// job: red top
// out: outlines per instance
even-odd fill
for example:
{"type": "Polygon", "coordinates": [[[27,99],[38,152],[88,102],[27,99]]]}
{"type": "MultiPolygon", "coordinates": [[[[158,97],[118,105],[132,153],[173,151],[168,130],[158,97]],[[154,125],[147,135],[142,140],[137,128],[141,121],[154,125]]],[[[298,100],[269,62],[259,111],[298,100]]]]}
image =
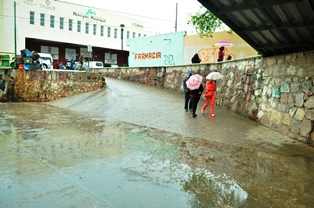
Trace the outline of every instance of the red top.
{"type": "Polygon", "coordinates": [[[204,96],[207,97],[205,96],[210,96],[215,90],[216,92],[216,84],[215,82],[210,80],[211,81],[207,81],[206,84],[206,90],[204,96]]]}

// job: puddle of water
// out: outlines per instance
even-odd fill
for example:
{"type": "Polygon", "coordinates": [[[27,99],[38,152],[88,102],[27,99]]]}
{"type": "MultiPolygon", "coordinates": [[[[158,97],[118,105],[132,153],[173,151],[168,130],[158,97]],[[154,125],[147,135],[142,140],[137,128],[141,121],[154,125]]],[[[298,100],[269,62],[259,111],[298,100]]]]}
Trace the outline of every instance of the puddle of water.
{"type": "Polygon", "coordinates": [[[0,151],[2,158],[0,162],[0,184],[6,184],[1,187],[0,200],[6,199],[6,205],[11,203],[15,205],[36,205],[36,200],[40,201],[51,200],[57,197],[66,198],[70,206],[76,204],[79,199],[70,197],[75,195],[85,199],[87,203],[108,207],[250,207],[311,207],[314,201],[312,196],[314,181],[313,149],[302,146],[298,148],[286,146],[276,147],[276,151],[267,152],[262,149],[244,147],[217,142],[218,138],[213,138],[209,140],[188,137],[183,135],[133,124],[108,120],[104,118],[75,113],[41,104],[19,104],[5,110],[1,107],[0,116],[0,151]],[[13,192],[26,200],[22,202],[12,196],[13,192]],[[47,188],[47,194],[40,194],[41,187],[47,188]],[[64,189],[71,189],[72,196],[65,194],[64,189]],[[31,194],[39,196],[35,201],[30,200],[31,194]],[[28,184],[32,184],[32,192],[28,193],[28,184]],[[47,184],[47,178],[52,178],[52,182],[47,184]]]}

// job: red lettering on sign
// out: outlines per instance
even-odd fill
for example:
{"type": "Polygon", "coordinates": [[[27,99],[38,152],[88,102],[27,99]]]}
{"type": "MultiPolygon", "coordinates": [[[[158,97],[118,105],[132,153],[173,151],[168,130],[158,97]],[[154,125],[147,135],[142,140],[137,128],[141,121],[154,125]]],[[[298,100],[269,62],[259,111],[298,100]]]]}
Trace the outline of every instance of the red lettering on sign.
{"type": "Polygon", "coordinates": [[[142,53],[134,54],[134,60],[147,59],[156,59],[161,58],[161,52],[151,52],[147,53],[142,53]]]}

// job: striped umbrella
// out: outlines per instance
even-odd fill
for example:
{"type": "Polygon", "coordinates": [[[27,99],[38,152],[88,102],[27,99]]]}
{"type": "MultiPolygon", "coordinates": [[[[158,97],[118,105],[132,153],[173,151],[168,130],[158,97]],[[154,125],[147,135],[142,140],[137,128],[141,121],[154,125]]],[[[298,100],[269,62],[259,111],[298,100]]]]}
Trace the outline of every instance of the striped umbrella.
{"type": "Polygon", "coordinates": [[[229,47],[233,47],[234,46],[230,41],[226,40],[221,40],[217,42],[214,46],[219,47],[223,46],[227,48],[229,47]]]}

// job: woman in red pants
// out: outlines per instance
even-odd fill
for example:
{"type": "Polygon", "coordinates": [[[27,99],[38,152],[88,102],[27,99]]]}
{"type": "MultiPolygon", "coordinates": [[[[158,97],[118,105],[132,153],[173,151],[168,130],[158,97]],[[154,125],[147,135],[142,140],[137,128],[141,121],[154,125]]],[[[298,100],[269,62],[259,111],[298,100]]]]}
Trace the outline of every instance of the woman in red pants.
{"type": "Polygon", "coordinates": [[[206,83],[206,90],[204,96],[206,98],[206,102],[202,108],[201,113],[204,114],[204,112],[208,105],[211,103],[210,110],[210,115],[211,117],[215,117],[214,111],[215,99],[215,93],[217,86],[216,88],[216,84],[214,80],[208,80],[206,83]]]}

